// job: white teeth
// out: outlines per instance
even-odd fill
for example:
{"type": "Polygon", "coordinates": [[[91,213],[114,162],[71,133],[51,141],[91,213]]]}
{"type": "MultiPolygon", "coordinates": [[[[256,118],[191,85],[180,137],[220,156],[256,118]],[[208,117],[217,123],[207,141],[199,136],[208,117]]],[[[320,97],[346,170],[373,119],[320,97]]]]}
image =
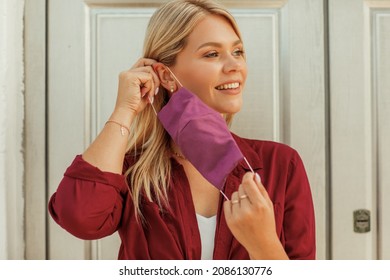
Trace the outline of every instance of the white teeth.
{"type": "Polygon", "coordinates": [[[221,85],[217,87],[215,88],[219,90],[228,89],[234,89],[239,87],[239,83],[237,82],[235,83],[233,83],[221,85]]]}

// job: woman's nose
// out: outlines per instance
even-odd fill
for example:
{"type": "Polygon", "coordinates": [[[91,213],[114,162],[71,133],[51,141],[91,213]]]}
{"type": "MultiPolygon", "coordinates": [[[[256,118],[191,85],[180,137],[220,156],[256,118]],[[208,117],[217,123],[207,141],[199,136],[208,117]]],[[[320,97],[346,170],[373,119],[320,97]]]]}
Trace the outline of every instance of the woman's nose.
{"type": "Polygon", "coordinates": [[[241,71],[246,67],[246,63],[244,59],[241,57],[236,57],[232,55],[228,56],[224,62],[224,66],[223,68],[224,72],[228,73],[231,72],[236,72],[241,71]]]}

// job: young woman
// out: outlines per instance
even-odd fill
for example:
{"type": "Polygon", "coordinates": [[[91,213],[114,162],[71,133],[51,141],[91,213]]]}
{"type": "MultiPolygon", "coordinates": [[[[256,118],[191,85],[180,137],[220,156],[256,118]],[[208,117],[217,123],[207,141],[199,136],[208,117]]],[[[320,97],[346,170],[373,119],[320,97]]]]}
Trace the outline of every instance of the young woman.
{"type": "Polygon", "coordinates": [[[226,200],[216,188],[200,174],[193,164],[182,155],[179,147],[174,143],[156,116],[154,110],[159,111],[182,85],[212,109],[223,115],[228,123],[242,105],[242,93],[247,75],[247,70],[242,39],[234,19],[223,7],[210,0],[179,0],[169,2],[156,11],[150,20],[144,44],[144,56],[131,69],[120,74],[116,105],[111,116],[99,135],[82,155],[78,155],[66,171],[64,177],[49,203],[49,211],[55,221],[70,233],[82,239],[99,239],[118,231],[122,242],[118,259],[315,259],[315,245],[314,212],[310,188],[302,161],[296,151],[285,145],[267,141],[251,140],[232,135],[238,146],[252,166],[255,173],[249,172],[245,163],[239,163],[227,178],[223,191],[231,200],[226,200]]]}

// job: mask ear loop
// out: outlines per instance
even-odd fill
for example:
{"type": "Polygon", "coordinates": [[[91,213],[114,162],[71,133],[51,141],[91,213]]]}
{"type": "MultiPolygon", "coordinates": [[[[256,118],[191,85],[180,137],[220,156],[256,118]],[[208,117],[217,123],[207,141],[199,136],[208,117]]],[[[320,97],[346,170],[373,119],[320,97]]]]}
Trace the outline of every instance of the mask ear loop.
{"type": "Polygon", "coordinates": [[[175,75],[170,69],[167,65],[166,67],[168,70],[172,75],[177,82],[180,86],[180,87],[184,87],[183,86],[180,82],[179,80],[175,75]]]}
{"type": "Polygon", "coordinates": [[[152,102],[151,101],[150,97],[148,95],[148,99],[155,114],[157,117],[157,112],[152,102]]]}
{"type": "Polygon", "coordinates": [[[253,174],[255,174],[254,170],[253,169],[246,158],[245,156],[244,159],[246,163],[250,169],[253,174]]]}

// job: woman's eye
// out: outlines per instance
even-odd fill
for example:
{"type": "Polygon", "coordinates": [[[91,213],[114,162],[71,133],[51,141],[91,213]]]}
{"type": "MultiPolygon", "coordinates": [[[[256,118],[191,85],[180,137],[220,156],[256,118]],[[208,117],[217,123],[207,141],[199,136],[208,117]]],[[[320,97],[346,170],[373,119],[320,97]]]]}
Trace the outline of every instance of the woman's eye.
{"type": "Polygon", "coordinates": [[[242,49],[238,49],[234,50],[233,54],[236,56],[243,56],[244,54],[244,50],[242,49]]]}
{"type": "Polygon", "coordinates": [[[211,58],[218,57],[218,53],[214,51],[215,52],[210,52],[205,55],[205,57],[211,58]]]}

